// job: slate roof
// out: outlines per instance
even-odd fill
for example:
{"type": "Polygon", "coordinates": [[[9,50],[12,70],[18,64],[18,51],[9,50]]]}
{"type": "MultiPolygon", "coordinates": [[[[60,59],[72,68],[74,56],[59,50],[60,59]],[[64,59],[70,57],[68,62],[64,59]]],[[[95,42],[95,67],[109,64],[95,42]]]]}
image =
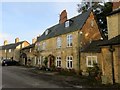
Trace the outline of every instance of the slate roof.
{"type": "Polygon", "coordinates": [[[88,11],[84,13],[74,17],[68,20],[71,22],[71,23],[69,27],[65,27],[64,24],[65,23],[59,24],[57,24],[52,27],[47,29],[48,31],[48,35],[45,35],[45,31],[39,38],[38,36],[37,41],[39,41],[46,40],[46,39],[54,37],[60,35],[72,32],[82,29],[82,28],[89,16],[92,10],[93,9],[89,9],[88,11]]]}
{"type": "Polygon", "coordinates": [[[112,38],[112,39],[104,41],[99,44],[99,46],[103,46],[114,45],[120,45],[120,35],[117,36],[112,38]]]}
{"type": "Polygon", "coordinates": [[[1,46],[0,45],[0,50],[5,50],[6,48],[6,50],[10,49],[14,49],[19,45],[23,43],[25,41],[21,41],[21,42],[9,44],[1,46]]]}
{"type": "Polygon", "coordinates": [[[79,51],[87,53],[91,52],[100,53],[101,51],[101,49],[99,45],[102,41],[103,43],[103,40],[95,40],[93,41],[84,47],[79,51]]]}
{"type": "Polygon", "coordinates": [[[33,48],[35,45],[36,44],[32,44],[28,46],[21,49],[22,50],[33,48]]]}

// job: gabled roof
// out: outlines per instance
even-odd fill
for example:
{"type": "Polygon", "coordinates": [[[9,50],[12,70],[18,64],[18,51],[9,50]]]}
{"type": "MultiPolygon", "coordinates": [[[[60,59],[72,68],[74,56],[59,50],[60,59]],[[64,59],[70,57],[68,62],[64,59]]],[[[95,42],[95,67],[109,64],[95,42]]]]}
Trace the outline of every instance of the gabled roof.
{"type": "Polygon", "coordinates": [[[5,50],[11,49],[15,49],[16,47],[26,41],[21,41],[21,42],[9,44],[1,46],[0,45],[0,50],[4,50],[7,49],[5,50]]]}
{"type": "Polygon", "coordinates": [[[65,27],[64,24],[65,23],[55,25],[52,27],[47,29],[48,31],[48,35],[45,35],[45,31],[39,38],[38,36],[37,41],[39,41],[46,40],[46,39],[54,37],[60,35],[72,32],[79,30],[82,28],[89,16],[92,10],[93,9],[89,9],[88,11],[77,16],[70,19],[69,20],[71,23],[69,27],[65,27]]]}
{"type": "Polygon", "coordinates": [[[120,35],[117,36],[109,40],[104,41],[99,44],[99,46],[103,46],[114,45],[120,45],[120,35]]]}
{"type": "Polygon", "coordinates": [[[33,48],[35,45],[36,44],[32,44],[28,46],[21,49],[22,50],[33,48]]]}
{"type": "Polygon", "coordinates": [[[95,52],[100,53],[101,51],[100,45],[99,47],[98,45],[102,42],[104,41],[102,40],[95,40],[93,41],[84,47],[82,48],[81,52],[89,53],[90,52],[95,52]]]}

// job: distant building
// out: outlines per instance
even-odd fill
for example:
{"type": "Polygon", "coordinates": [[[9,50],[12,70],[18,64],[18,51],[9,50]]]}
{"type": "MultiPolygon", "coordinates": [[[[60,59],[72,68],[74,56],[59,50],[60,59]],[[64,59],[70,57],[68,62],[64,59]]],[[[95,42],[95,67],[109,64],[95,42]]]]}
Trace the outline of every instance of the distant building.
{"type": "Polygon", "coordinates": [[[37,58],[37,55],[35,51],[35,45],[36,39],[32,39],[32,44],[30,44],[30,45],[26,47],[21,49],[20,52],[21,52],[20,57],[20,64],[23,65],[36,66],[38,65],[39,60],[37,60],[36,56],[37,58]]]}
{"type": "Polygon", "coordinates": [[[30,44],[26,41],[19,41],[19,38],[16,38],[15,41],[15,43],[8,44],[6,39],[4,42],[4,45],[2,46],[0,46],[0,53],[1,51],[0,58],[3,59],[12,59],[18,61],[19,61],[20,51],[20,49],[25,47],[29,45],[30,44]]]}

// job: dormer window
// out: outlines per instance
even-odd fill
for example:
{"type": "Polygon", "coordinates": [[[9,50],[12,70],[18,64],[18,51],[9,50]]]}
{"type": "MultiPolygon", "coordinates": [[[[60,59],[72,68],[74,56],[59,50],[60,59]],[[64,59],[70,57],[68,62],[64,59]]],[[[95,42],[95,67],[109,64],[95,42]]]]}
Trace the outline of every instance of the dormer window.
{"type": "Polygon", "coordinates": [[[66,21],[65,23],[65,27],[69,27],[70,25],[69,21],[66,21]]]}
{"type": "Polygon", "coordinates": [[[48,35],[48,30],[46,30],[45,33],[45,35],[48,35]]]}

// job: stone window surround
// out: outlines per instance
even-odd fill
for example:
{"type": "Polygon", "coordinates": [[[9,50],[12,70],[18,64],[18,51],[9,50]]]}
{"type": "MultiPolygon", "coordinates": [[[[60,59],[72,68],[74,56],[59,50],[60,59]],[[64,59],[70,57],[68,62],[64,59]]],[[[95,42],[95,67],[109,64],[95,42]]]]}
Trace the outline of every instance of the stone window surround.
{"type": "Polygon", "coordinates": [[[8,52],[10,53],[12,50],[10,48],[8,52]]]}
{"type": "Polygon", "coordinates": [[[97,56],[87,56],[86,59],[86,63],[87,67],[93,67],[93,64],[95,60],[95,63],[97,63],[97,56]],[[89,57],[90,59],[91,65],[89,65],[89,57]],[[94,61],[92,58],[95,58],[94,61]]]}
{"type": "Polygon", "coordinates": [[[62,42],[61,38],[62,37],[57,37],[57,48],[61,48],[61,40],[62,42]]]}
{"type": "Polygon", "coordinates": [[[57,67],[61,67],[62,66],[61,57],[62,56],[57,56],[56,59],[56,65],[57,67]]]}
{"type": "Polygon", "coordinates": [[[68,69],[72,69],[73,67],[73,56],[67,56],[66,59],[66,68],[68,69]],[[68,67],[68,65],[69,65],[69,66],[68,67]]]}
{"type": "Polygon", "coordinates": [[[46,46],[46,42],[43,42],[42,45],[42,49],[45,50],[46,46]]]}
{"type": "Polygon", "coordinates": [[[70,26],[70,22],[68,21],[65,22],[65,27],[69,27],[70,26]]]}
{"type": "Polygon", "coordinates": [[[72,34],[68,34],[67,37],[67,47],[72,47],[72,42],[73,38],[72,34]]]}

